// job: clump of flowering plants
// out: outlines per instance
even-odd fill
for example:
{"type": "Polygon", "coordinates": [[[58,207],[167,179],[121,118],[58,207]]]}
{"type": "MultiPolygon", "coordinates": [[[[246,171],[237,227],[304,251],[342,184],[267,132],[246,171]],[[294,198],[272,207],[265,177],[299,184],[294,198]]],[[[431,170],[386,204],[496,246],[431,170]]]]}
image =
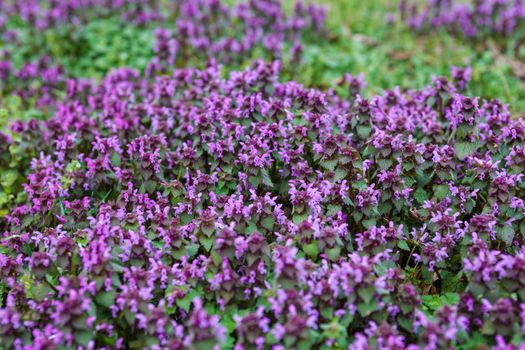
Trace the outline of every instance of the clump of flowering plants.
{"type": "Polygon", "coordinates": [[[155,69],[143,75],[130,69],[115,69],[99,84],[70,80],[67,94],[47,121],[16,122],[2,137],[8,150],[30,149],[34,155],[21,198],[0,223],[0,347],[17,349],[40,348],[261,349],[270,348],[429,349],[472,348],[487,344],[510,349],[525,341],[525,282],[524,213],[525,121],[512,117],[504,104],[462,95],[458,86],[441,77],[422,90],[391,90],[365,100],[359,93],[363,78],[344,77],[350,92],[344,96],[278,80],[280,64],[258,61],[246,69],[225,74],[213,63],[204,69],[177,69],[169,75],[155,69]]]}
{"type": "MultiPolygon", "coordinates": [[[[263,57],[269,60],[279,59],[290,68],[286,71],[292,75],[300,62],[303,44],[325,38],[326,31],[324,25],[326,8],[294,0],[291,10],[287,12],[279,0],[236,1],[232,4],[215,0],[179,0],[168,3],[148,0],[133,1],[81,0],[46,1],[26,0],[0,0],[0,127],[4,127],[8,119],[13,116],[18,120],[44,119],[53,113],[64,96],[73,96],[76,91],[88,89],[96,79],[93,70],[104,73],[114,66],[130,65],[150,77],[170,72],[175,66],[205,67],[208,60],[225,63],[224,69],[233,69],[251,62],[253,57],[263,57]],[[129,57],[129,60],[112,61],[107,56],[129,57]],[[126,35],[131,35],[133,44],[124,45],[126,35]],[[102,44],[108,40],[111,50],[102,44]],[[147,45],[140,42],[145,35],[147,45]],[[137,46],[143,50],[137,53],[137,46]],[[111,32],[114,27],[118,34],[111,32]]],[[[5,215],[6,208],[19,198],[30,160],[39,151],[26,144],[21,148],[9,148],[9,140],[0,139],[4,146],[0,164],[0,216],[5,215]]],[[[9,138],[18,138],[17,133],[24,129],[39,133],[34,122],[17,124],[9,138]]],[[[168,83],[164,88],[171,89],[168,83]]]]}

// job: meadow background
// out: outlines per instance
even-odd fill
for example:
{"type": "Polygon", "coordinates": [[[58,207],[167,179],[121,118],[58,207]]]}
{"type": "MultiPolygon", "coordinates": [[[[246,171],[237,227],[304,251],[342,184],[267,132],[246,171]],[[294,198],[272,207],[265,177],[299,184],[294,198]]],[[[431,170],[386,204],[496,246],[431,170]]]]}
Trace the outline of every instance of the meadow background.
{"type": "MultiPolygon", "coordinates": [[[[327,38],[311,38],[305,41],[302,65],[298,71],[286,72],[282,79],[292,78],[309,86],[326,88],[335,86],[345,72],[355,75],[363,73],[368,84],[365,92],[369,95],[398,86],[402,88],[421,88],[428,84],[433,76],[449,76],[452,66],[472,67],[472,81],[469,86],[468,94],[485,98],[497,98],[510,105],[512,111],[519,114],[525,110],[525,65],[510,45],[506,51],[498,49],[497,38],[475,40],[456,35],[443,28],[437,28],[427,33],[419,33],[408,27],[399,17],[399,0],[325,0],[316,3],[328,7],[327,23],[329,34],[327,38]]],[[[25,62],[34,60],[45,55],[51,56],[54,62],[63,66],[69,76],[101,79],[109,70],[126,65],[143,71],[154,55],[153,48],[155,41],[154,31],[158,24],[154,22],[138,27],[117,16],[91,18],[87,26],[77,26],[67,23],[42,31],[29,27],[16,18],[8,18],[6,28],[14,29],[20,34],[20,40],[15,45],[4,39],[0,44],[0,48],[9,50],[12,61],[18,68],[25,62]]],[[[9,101],[9,91],[3,91],[3,108],[13,112],[17,110],[17,101],[9,101]]],[[[294,0],[284,0],[284,7],[291,13],[294,0]]],[[[192,59],[191,66],[204,66],[205,60],[192,59]]],[[[230,69],[238,69],[240,65],[226,65],[230,69]]],[[[245,65],[251,61],[250,57],[245,57],[245,65]]],[[[178,62],[178,66],[188,65],[184,62],[178,62]]],[[[253,57],[259,57],[261,53],[255,52],[253,57]]],[[[523,55],[525,48],[521,48],[519,52],[523,55]]],[[[233,4],[233,0],[224,2],[233,4]]]]}

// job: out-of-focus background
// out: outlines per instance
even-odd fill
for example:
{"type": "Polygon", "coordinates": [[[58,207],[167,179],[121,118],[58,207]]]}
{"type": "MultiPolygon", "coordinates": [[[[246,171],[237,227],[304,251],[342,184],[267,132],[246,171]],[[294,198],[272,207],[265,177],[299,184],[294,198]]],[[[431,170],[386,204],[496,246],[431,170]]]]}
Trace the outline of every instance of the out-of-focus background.
{"type": "MultiPolygon", "coordinates": [[[[290,72],[290,77],[308,85],[323,87],[333,86],[344,73],[354,74],[363,73],[367,82],[367,94],[396,87],[422,87],[437,75],[448,75],[452,66],[472,66],[472,80],[469,93],[483,97],[498,98],[509,104],[514,112],[525,111],[523,80],[525,76],[524,53],[521,45],[523,14],[515,8],[501,10],[502,23],[513,21],[511,32],[502,34],[502,30],[482,28],[475,36],[465,35],[459,22],[432,26],[432,13],[423,19],[427,6],[443,7],[445,3],[465,3],[460,1],[338,0],[307,0],[327,8],[325,37],[309,34],[303,42],[301,65],[290,72]],[[415,29],[408,17],[415,12],[413,5],[421,12],[419,18],[423,25],[415,29]]],[[[62,67],[68,76],[98,78],[113,68],[123,66],[144,70],[154,55],[155,30],[160,27],[175,31],[181,15],[177,7],[186,1],[133,1],[116,9],[94,5],[75,10],[76,1],[58,1],[59,7],[52,1],[4,1],[0,13],[0,43],[1,59],[10,61],[16,67],[46,57],[62,67]],[[49,18],[43,19],[41,14],[47,10],[49,18]]],[[[15,112],[21,103],[4,84],[2,90],[2,107],[15,112]]],[[[201,66],[205,60],[198,57],[180,58],[175,65],[201,66]]],[[[295,0],[283,0],[286,13],[293,13],[295,0]]],[[[232,6],[240,1],[228,0],[219,3],[232,6]]],[[[452,10],[443,9],[443,17],[449,17],[452,10]]],[[[197,7],[214,1],[196,1],[197,7]]],[[[254,51],[251,57],[260,57],[260,52],[254,51]]],[[[483,11],[474,8],[473,18],[476,22],[476,11],[483,11]]],[[[243,63],[236,62],[227,66],[234,67],[243,63]]],[[[495,3],[492,1],[482,1],[477,3],[495,3]]],[[[291,49],[284,47],[284,55],[291,49]]]]}

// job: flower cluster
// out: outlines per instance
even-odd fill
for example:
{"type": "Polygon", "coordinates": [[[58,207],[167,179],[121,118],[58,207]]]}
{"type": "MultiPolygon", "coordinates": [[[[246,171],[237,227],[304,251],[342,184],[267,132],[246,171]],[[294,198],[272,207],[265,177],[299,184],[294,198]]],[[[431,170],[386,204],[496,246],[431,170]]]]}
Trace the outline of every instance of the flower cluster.
{"type": "MultiPolygon", "coordinates": [[[[222,74],[220,66],[212,62],[204,69],[182,68],[165,75],[152,70],[143,74],[128,68],[114,69],[98,84],[70,78],[67,91],[49,120],[16,121],[1,137],[8,142],[10,154],[32,157],[22,194],[0,223],[0,346],[4,348],[147,348],[202,349],[228,347],[238,350],[271,348],[436,349],[488,344],[504,348],[524,342],[525,314],[524,182],[521,175],[524,166],[525,120],[513,118],[504,104],[460,95],[469,73],[454,71],[455,84],[440,76],[422,90],[391,90],[365,100],[358,92],[364,79],[345,76],[352,95],[310,89],[292,81],[279,82],[280,63],[255,62],[244,70],[222,74]]],[[[158,55],[170,60],[170,39],[166,51],[159,47],[158,55]]],[[[157,32],[161,38],[171,38],[169,33],[157,32]]]]}

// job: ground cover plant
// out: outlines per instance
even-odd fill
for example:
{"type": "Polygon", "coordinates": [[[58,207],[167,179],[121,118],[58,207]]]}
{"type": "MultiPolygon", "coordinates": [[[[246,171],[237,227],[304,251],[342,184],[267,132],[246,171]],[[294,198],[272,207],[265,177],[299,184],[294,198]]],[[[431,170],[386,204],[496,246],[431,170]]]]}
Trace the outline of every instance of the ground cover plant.
{"type": "Polygon", "coordinates": [[[97,86],[72,85],[68,97],[49,121],[17,122],[4,137],[12,149],[37,149],[24,191],[26,200],[12,208],[6,217],[2,250],[2,345],[6,347],[43,346],[208,348],[215,344],[245,348],[322,346],[360,348],[367,344],[379,347],[443,348],[481,344],[522,343],[524,320],[523,192],[522,177],[524,121],[513,119],[503,104],[464,96],[446,78],[438,78],[424,90],[388,91],[367,101],[353,92],[345,97],[304,87],[294,82],[277,83],[278,64],[255,63],[252,68],[221,77],[219,67],[177,70],[171,75],[148,79],[129,69],[115,70],[97,86]]]}
{"type": "MultiPolygon", "coordinates": [[[[524,349],[525,338],[525,278],[524,217],[525,121],[501,100],[488,98],[493,90],[479,79],[481,62],[451,67],[446,76],[436,75],[423,86],[382,88],[377,75],[359,74],[338,61],[325,68],[332,55],[349,51],[342,41],[357,34],[334,31],[334,22],[345,28],[343,19],[326,17],[324,7],[264,1],[238,5],[218,1],[134,2],[78,1],[42,2],[0,2],[6,17],[3,35],[12,36],[0,66],[2,89],[0,147],[0,348],[11,349],[374,349],[524,349]],[[126,20],[130,40],[139,32],[150,46],[137,51],[143,62],[121,67],[111,59],[97,67],[73,62],[84,53],[63,50],[67,45],[59,42],[53,50],[37,39],[34,53],[27,51],[27,32],[42,38],[90,27],[117,26],[126,20]],[[314,52],[329,49],[325,58],[314,52]],[[310,76],[314,66],[323,70],[310,76]]],[[[376,57],[392,48],[366,44],[348,57],[376,57]]],[[[347,29],[380,32],[377,41],[390,35],[376,23],[348,23],[347,29]]],[[[479,57],[475,48],[463,47],[471,59],[479,57]]],[[[341,10],[352,3],[330,3],[341,10]]],[[[410,71],[410,63],[392,72],[410,71]]],[[[406,38],[420,38],[399,28],[406,38]]],[[[392,8],[377,12],[382,19],[392,8]]],[[[439,34],[448,41],[456,34],[439,34]]],[[[362,33],[361,41],[374,39],[362,33]]]]}

